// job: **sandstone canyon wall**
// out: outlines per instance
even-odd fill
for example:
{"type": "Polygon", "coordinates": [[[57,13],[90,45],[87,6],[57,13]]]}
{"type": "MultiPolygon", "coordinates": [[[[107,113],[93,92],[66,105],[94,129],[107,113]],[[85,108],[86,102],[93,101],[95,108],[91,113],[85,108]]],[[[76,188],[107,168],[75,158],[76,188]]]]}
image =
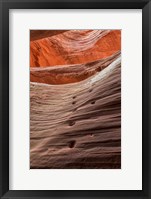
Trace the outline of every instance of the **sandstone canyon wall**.
{"type": "Polygon", "coordinates": [[[30,52],[30,129],[30,169],[117,169],[121,168],[121,51],[121,34],[120,30],[66,30],[62,31],[39,31],[41,32],[31,31],[30,52]]]}

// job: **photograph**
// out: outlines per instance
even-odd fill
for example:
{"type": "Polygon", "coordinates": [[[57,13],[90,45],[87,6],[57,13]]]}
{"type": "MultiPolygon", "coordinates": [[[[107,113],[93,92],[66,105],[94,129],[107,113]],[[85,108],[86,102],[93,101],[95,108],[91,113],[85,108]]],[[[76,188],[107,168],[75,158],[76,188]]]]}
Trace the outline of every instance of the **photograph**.
{"type": "Polygon", "coordinates": [[[1,41],[1,70],[0,74],[1,82],[1,121],[0,174],[1,178],[0,189],[0,199],[13,199],[17,198],[34,199],[82,199],[128,199],[132,198],[139,199],[151,199],[151,163],[151,149],[150,145],[151,131],[150,119],[151,105],[151,72],[150,68],[151,30],[151,0],[106,0],[95,1],[91,0],[65,0],[61,1],[45,0],[13,0],[1,1],[0,7],[2,12],[0,37],[1,41]]]}
{"type": "Polygon", "coordinates": [[[119,29],[96,29],[46,30],[30,29],[30,59],[29,63],[30,75],[30,157],[30,169],[121,169],[121,158],[122,154],[121,141],[121,69],[122,65],[121,56],[122,56],[121,45],[122,31],[119,29]]]}

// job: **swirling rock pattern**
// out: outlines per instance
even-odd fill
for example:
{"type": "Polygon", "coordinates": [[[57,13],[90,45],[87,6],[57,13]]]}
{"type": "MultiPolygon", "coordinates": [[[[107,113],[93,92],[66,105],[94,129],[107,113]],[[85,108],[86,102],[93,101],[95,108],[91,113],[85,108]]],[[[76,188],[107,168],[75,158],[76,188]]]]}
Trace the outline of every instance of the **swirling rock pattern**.
{"type": "MultiPolygon", "coordinates": [[[[93,49],[93,54],[98,56],[97,51],[98,41],[102,44],[102,40],[106,38],[110,38],[110,34],[116,34],[120,35],[120,31],[102,30],[92,31],[86,30],[81,32],[72,30],[57,34],[55,32],[48,38],[41,38],[41,34],[36,42],[44,48],[44,44],[48,40],[56,45],[50,47],[51,50],[45,54],[49,54],[52,49],[56,50],[56,46],[60,46],[60,57],[53,58],[59,60],[59,64],[50,65],[57,60],[53,60],[47,67],[37,58],[38,64],[35,68],[31,64],[30,75],[31,80],[30,87],[30,168],[35,169],[117,169],[121,168],[121,66],[120,41],[109,54],[108,50],[104,52],[105,56],[100,54],[101,58],[91,56],[87,60],[87,56],[82,59],[78,59],[93,49]],[[77,64],[74,59],[69,60],[70,53],[72,57],[77,57],[77,64]],[[66,50],[66,54],[61,54],[62,46],[66,50]],[[75,45],[71,45],[72,41],[75,45]],[[75,35],[82,35],[78,37],[75,35]],[[69,42],[68,46],[67,37],[69,42]]],[[[117,42],[113,39],[105,42],[112,46],[117,42]]],[[[43,59],[48,59],[44,55],[45,50],[43,53],[43,59]]],[[[108,45],[105,49],[112,49],[108,45]]],[[[33,45],[33,38],[30,44],[33,45]]],[[[31,52],[31,57],[34,55],[31,52]]]]}
{"type": "Polygon", "coordinates": [[[50,84],[64,84],[78,82],[83,80],[99,72],[105,68],[117,58],[119,54],[119,52],[118,52],[113,55],[104,59],[84,64],[79,64],[59,66],[49,67],[42,68],[36,67],[31,67],[30,72],[30,81],[32,82],[36,82],[50,84]]]}
{"type": "Polygon", "coordinates": [[[59,65],[66,65],[86,63],[98,60],[105,58],[120,50],[121,46],[121,31],[117,30],[85,30],[81,31],[76,30],[66,31],[61,34],[56,34],[55,32],[53,36],[30,42],[30,67],[45,67],[59,65]]]}

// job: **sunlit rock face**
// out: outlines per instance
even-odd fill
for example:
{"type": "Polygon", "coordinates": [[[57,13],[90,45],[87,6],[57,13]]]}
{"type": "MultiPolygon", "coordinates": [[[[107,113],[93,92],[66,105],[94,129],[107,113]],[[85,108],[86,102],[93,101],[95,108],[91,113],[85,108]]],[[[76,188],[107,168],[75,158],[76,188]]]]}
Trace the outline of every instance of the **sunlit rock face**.
{"type": "Polygon", "coordinates": [[[30,52],[30,169],[121,169],[121,30],[54,30],[52,31],[44,30],[31,31],[30,52]]]}
{"type": "Polygon", "coordinates": [[[82,30],[84,31],[78,30],[68,30],[70,31],[58,32],[56,31],[51,33],[47,32],[41,32],[39,37],[36,35],[39,33],[32,34],[30,45],[30,67],[43,67],[59,65],[79,64],[86,63],[98,60],[109,56],[121,49],[121,31],[117,30],[82,30]],[[45,36],[53,35],[49,37],[45,37],[45,36]]]}

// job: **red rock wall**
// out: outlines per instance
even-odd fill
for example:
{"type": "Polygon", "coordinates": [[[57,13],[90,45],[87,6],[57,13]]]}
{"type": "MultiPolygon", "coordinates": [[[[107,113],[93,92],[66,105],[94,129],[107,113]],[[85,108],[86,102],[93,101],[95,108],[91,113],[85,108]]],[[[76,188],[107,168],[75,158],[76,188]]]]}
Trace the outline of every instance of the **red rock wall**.
{"type": "Polygon", "coordinates": [[[104,31],[98,30],[92,30],[76,31],[73,30],[69,31],[41,39],[36,40],[30,42],[30,67],[43,67],[59,65],[77,64],[86,63],[98,60],[102,58],[105,58],[111,55],[121,49],[121,31],[119,30],[104,31]]]}
{"type": "Polygon", "coordinates": [[[121,30],[84,30],[56,31],[39,30],[31,32],[30,51],[30,143],[30,169],[121,169],[121,51],[121,30]]]}
{"type": "Polygon", "coordinates": [[[119,56],[120,52],[118,50],[118,52],[104,59],[98,60],[93,62],[89,62],[85,64],[71,65],[65,65],[50,67],[31,67],[30,72],[30,81],[32,82],[36,82],[50,84],[65,84],[77,82],[81,81],[99,72],[105,68],[110,64],[119,56]]]}
{"type": "Polygon", "coordinates": [[[68,31],[66,30],[50,30],[52,31],[48,30],[31,30],[30,33],[30,41],[40,40],[41,39],[51,37],[51,36],[59,34],[68,31]]]}

